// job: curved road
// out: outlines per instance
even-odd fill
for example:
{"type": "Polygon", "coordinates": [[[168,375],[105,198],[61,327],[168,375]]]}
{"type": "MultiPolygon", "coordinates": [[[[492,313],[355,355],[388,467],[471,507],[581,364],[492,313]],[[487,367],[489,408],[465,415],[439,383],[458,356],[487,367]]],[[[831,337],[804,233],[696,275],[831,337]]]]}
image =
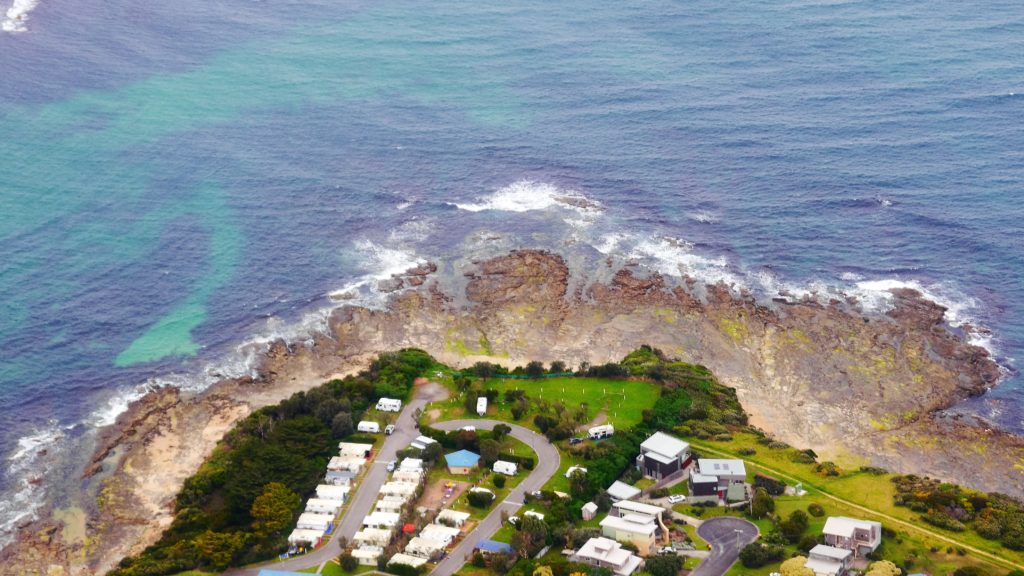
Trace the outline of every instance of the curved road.
{"type": "Polygon", "coordinates": [[[510,435],[531,447],[537,455],[537,464],[528,477],[517,485],[501,503],[497,504],[494,508],[436,567],[430,575],[434,576],[451,576],[463,566],[475,547],[476,543],[493,535],[501,526],[501,510],[505,510],[511,516],[523,505],[524,494],[538,490],[550,479],[560,466],[560,459],[558,451],[544,436],[518,425],[494,420],[474,419],[435,422],[432,427],[448,431],[455,430],[465,426],[474,426],[479,429],[491,429],[498,424],[505,424],[511,427],[510,435]]]}
{"type": "Polygon", "coordinates": [[[723,576],[738,558],[739,552],[758,537],[759,532],[756,526],[746,520],[737,517],[723,516],[704,521],[697,529],[697,534],[712,546],[711,554],[692,571],[691,576],[723,576]]]}

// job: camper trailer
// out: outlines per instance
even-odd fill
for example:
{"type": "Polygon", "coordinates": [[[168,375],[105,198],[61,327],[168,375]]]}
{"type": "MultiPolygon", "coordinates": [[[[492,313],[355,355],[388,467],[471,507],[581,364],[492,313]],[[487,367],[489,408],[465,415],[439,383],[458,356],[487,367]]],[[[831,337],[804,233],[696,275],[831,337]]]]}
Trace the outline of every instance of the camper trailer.
{"type": "Polygon", "coordinates": [[[365,433],[370,433],[375,434],[380,432],[380,427],[377,422],[367,421],[360,421],[357,426],[358,432],[365,433]]]}
{"type": "Polygon", "coordinates": [[[384,398],[383,397],[378,400],[376,407],[378,411],[397,412],[401,411],[401,405],[402,403],[400,399],[384,398]]]}
{"type": "Polygon", "coordinates": [[[614,428],[612,424],[607,424],[590,428],[588,432],[589,439],[596,440],[612,436],[614,433],[614,428]]]}
{"type": "Polygon", "coordinates": [[[493,467],[493,472],[511,476],[516,475],[518,466],[514,463],[506,461],[499,460],[494,462],[493,467]]]}
{"type": "Polygon", "coordinates": [[[479,397],[477,401],[477,408],[476,408],[478,415],[482,416],[486,414],[487,408],[487,397],[479,397]]]}

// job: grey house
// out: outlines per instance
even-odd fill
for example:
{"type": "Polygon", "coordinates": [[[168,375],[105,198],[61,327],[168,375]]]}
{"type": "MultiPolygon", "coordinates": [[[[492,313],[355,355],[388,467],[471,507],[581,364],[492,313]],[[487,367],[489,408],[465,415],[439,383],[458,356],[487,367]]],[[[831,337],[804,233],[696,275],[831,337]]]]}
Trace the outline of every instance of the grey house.
{"type": "Polygon", "coordinates": [[[690,445],[686,442],[662,432],[657,432],[640,444],[640,453],[636,460],[637,468],[646,476],[658,480],[669,476],[684,469],[691,462],[690,445]]]}

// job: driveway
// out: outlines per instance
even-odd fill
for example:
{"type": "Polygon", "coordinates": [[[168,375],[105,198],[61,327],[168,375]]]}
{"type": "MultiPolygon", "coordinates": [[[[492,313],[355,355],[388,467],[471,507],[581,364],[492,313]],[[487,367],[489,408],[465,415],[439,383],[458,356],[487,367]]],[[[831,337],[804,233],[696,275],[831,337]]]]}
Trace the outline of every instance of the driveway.
{"type": "Polygon", "coordinates": [[[560,466],[559,451],[544,437],[519,425],[491,420],[476,420],[470,419],[440,422],[430,425],[436,428],[448,431],[455,430],[465,426],[474,426],[479,429],[491,429],[498,424],[506,424],[511,427],[510,435],[531,447],[537,455],[537,464],[528,477],[524,480],[475,527],[436,567],[430,575],[434,576],[451,576],[463,566],[480,540],[490,538],[501,526],[501,510],[505,510],[511,516],[523,505],[524,494],[538,490],[550,479],[560,466]]]}
{"type": "Polygon", "coordinates": [[[755,525],[741,518],[725,516],[704,520],[697,529],[697,534],[712,546],[712,553],[691,574],[691,576],[721,576],[725,574],[737,559],[740,551],[748,544],[754,541],[759,536],[759,531],[755,525]]]}
{"type": "Polygon", "coordinates": [[[380,488],[388,477],[386,463],[395,459],[398,450],[406,448],[419,434],[413,415],[418,409],[422,410],[428,403],[444,399],[447,395],[447,391],[443,386],[433,383],[428,383],[416,387],[414,398],[404,407],[396,421],[396,431],[386,439],[357,488],[341,520],[336,526],[330,540],[314,551],[282,562],[274,562],[231,570],[223,574],[234,576],[256,576],[262,568],[286,571],[318,566],[324,562],[340,555],[341,551],[337,541],[343,537],[350,542],[361,527],[363,518],[369,514],[377,498],[380,488]]]}

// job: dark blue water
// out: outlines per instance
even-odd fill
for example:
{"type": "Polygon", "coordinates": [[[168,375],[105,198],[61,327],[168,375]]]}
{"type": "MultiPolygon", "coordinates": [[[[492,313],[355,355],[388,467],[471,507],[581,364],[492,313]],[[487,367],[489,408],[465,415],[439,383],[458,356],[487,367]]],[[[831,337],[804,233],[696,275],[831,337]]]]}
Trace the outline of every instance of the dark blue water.
{"type": "Polygon", "coordinates": [[[654,268],[773,291],[853,292],[883,310],[888,286],[915,285],[951,308],[951,320],[992,330],[976,336],[1011,367],[1006,382],[965,409],[1022,432],[1022,383],[1011,368],[1024,347],[1024,124],[1024,8],[1018,2],[752,2],[624,3],[526,2],[491,6],[451,2],[184,2],[150,7],[117,0],[58,3],[41,0],[16,33],[0,33],[0,345],[0,452],[14,457],[2,479],[1,521],[13,518],[34,499],[25,481],[37,448],[56,436],[65,442],[110,419],[142,382],[196,386],[249,369],[244,341],[313,328],[331,290],[355,286],[368,304],[378,301],[373,278],[418,261],[537,245],[586,256],[604,253],[638,257],[654,268]],[[559,201],[566,195],[585,197],[599,205],[578,210],[559,201]]]}

